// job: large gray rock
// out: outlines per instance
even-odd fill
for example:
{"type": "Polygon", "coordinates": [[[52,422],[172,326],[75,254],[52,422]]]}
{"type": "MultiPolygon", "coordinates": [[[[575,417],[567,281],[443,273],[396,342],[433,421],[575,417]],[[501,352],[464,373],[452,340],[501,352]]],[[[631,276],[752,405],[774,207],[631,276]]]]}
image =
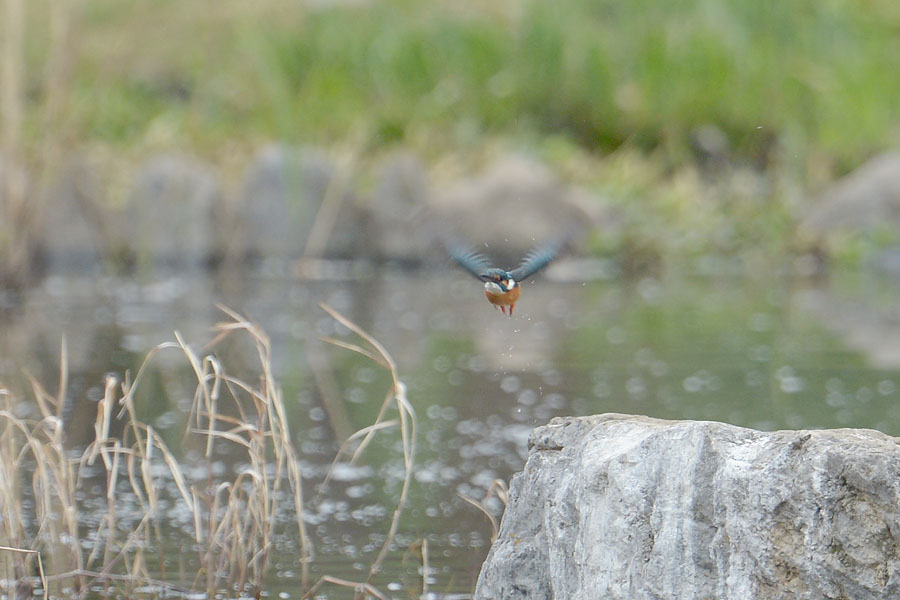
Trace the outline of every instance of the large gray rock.
{"type": "Polygon", "coordinates": [[[895,439],[872,430],[782,431],[767,433],[711,422],[665,421],[643,417],[610,414],[592,417],[556,419],[532,432],[530,454],[523,472],[514,477],[500,533],[482,569],[474,597],[480,600],[541,599],[749,599],[900,598],[900,447],[895,439]]]}
{"type": "Polygon", "coordinates": [[[875,229],[900,226],[900,151],[882,154],[873,158],[823,192],[813,208],[800,222],[800,230],[813,237],[822,237],[834,232],[875,229]]]}

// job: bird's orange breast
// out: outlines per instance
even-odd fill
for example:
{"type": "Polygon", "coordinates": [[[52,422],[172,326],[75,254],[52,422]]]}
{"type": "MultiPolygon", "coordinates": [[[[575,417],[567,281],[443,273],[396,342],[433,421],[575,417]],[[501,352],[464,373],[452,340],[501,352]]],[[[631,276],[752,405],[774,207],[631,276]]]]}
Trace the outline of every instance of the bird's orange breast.
{"type": "Polygon", "coordinates": [[[520,285],[515,285],[511,290],[498,294],[485,290],[485,295],[490,303],[496,306],[512,306],[520,297],[521,293],[521,289],[520,285]]]}

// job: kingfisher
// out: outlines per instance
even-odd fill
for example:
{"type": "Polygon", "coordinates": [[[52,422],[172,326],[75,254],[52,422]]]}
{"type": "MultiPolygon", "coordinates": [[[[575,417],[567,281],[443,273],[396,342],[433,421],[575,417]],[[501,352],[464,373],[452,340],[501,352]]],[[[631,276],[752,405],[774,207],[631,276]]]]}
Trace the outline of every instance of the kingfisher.
{"type": "Polygon", "coordinates": [[[544,268],[557,257],[563,244],[561,240],[554,240],[529,250],[518,267],[510,271],[495,267],[484,255],[474,249],[453,245],[447,247],[452,258],[461,266],[477,278],[484,281],[484,292],[488,301],[509,317],[512,316],[515,304],[521,296],[521,282],[544,268]]]}

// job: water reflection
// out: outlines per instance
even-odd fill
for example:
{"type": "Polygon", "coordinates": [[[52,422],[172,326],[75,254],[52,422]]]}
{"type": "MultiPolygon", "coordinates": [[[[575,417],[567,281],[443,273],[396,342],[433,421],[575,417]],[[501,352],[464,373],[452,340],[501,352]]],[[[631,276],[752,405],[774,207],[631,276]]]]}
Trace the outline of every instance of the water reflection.
{"type": "MultiPolygon", "coordinates": [[[[420,422],[414,483],[394,551],[378,584],[398,595],[421,588],[422,541],[427,540],[431,559],[427,582],[436,596],[470,592],[489,543],[490,529],[486,518],[457,496],[481,499],[495,478],[506,479],[523,466],[530,429],[557,415],[623,412],[675,419],[712,419],[762,429],[851,426],[874,428],[900,435],[900,385],[882,347],[891,330],[884,322],[868,326],[866,339],[846,316],[866,312],[852,285],[840,290],[736,280],[608,281],[528,284],[512,320],[492,311],[465,275],[384,272],[365,280],[305,281],[273,276],[220,282],[196,274],[145,284],[109,279],[53,277],[4,307],[0,376],[22,398],[30,385],[21,374],[25,368],[52,391],[58,383],[60,337],[66,335],[69,367],[67,425],[73,445],[88,443],[95,404],[102,395],[106,373],[134,373],[148,351],[177,331],[201,354],[212,324],[223,318],[215,303],[230,305],[258,321],[271,337],[274,366],[284,392],[308,490],[315,490],[347,435],[374,422],[390,377],[363,357],[323,344],[320,336],[345,336],[347,331],[316,306],[325,301],[371,332],[394,355],[420,422]]],[[[404,468],[397,435],[380,435],[358,465],[339,463],[326,490],[308,494],[308,522],[318,554],[313,572],[362,579],[380,548],[402,483],[404,468]]],[[[195,468],[191,479],[241,467],[224,450],[209,464],[199,460],[203,449],[185,445],[183,435],[196,384],[182,353],[161,351],[146,374],[136,401],[141,415],[162,432],[169,447],[195,468]]],[[[289,527],[278,540],[277,575],[269,589],[286,597],[298,597],[297,539],[289,527]]],[[[220,359],[236,377],[253,377],[253,349],[227,345],[216,349],[220,359]]],[[[174,494],[168,499],[173,526],[185,525],[174,494]]],[[[97,498],[86,497],[82,507],[89,512],[97,498]]],[[[871,282],[865,282],[863,298],[872,298],[871,282]]],[[[874,297],[891,298],[890,289],[874,297]]],[[[179,568],[197,568],[188,561],[179,568]]]]}

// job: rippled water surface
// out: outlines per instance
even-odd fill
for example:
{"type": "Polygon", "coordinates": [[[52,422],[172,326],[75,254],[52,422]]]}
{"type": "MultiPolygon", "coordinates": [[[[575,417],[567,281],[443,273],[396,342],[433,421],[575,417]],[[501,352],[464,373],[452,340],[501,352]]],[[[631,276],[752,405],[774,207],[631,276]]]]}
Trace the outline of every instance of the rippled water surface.
{"type": "MultiPolygon", "coordinates": [[[[154,345],[172,340],[175,329],[198,353],[211,337],[210,326],[226,317],[215,305],[220,302],[255,319],[271,337],[275,371],[284,391],[307,486],[307,518],[316,551],[313,573],[363,580],[387,532],[404,475],[397,429],[382,431],[357,464],[340,463],[327,490],[315,493],[342,440],[374,421],[390,381],[388,374],[366,358],[322,342],[320,337],[348,335],[317,303],[326,302],[374,335],[393,354],[418,419],[414,482],[393,551],[375,585],[386,594],[406,598],[422,591],[422,542],[427,539],[427,585],[434,598],[468,597],[490,542],[490,521],[459,495],[481,500],[495,479],[507,480],[524,465],[529,431],[556,416],[619,412],[673,419],[711,419],[759,429],[843,427],[866,427],[900,435],[900,355],[895,283],[862,278],[817,284],[767,280],[684,278],[561,282],[551,277],[527,284],[514,318],[508,319],[487,305],[476,282],[452,271],[412,273],[386,270],[362,279],[305,280],[252,276],[223,281],[198,274],[145,283],[92,277],[50,278],[19,296],[3,296],[0,379],[20,397],[29,397],[24,368],[52,390],[57,384],[61,335],[67,336],[70,399],[80,415],[70,416],[71,438],[88,442],[94,402],[102,396],[105,373],[135,370],[154,345]]],[[[164,350],[153,361],[138,408],[188,465],[198,462],[198,449],[180,444],[196,383],[182,353],[164,350]]],[[[296,528],[285,527],[280,535],[267,591],[272,597],[299,598],[296,528]]],[[[253,354],[236,346],[219,357],[238,376],[254,376],[253,354]]],[[[209,469],[223,471],[240,468],[225,452],[209,469]]],[[[188,526],[174,499],[169,514],[171,528],[188,526]]],[[[177,568],[197,570],[186,552],[177,568]]],[[[498,515],[501,507],[495,499],[488,506],[498,515]]],[[[85,502],[85,523],[90,522],[90,502],[85,502]]],[[[328,597],[353,596],[331,589],[328,597]]]]}

